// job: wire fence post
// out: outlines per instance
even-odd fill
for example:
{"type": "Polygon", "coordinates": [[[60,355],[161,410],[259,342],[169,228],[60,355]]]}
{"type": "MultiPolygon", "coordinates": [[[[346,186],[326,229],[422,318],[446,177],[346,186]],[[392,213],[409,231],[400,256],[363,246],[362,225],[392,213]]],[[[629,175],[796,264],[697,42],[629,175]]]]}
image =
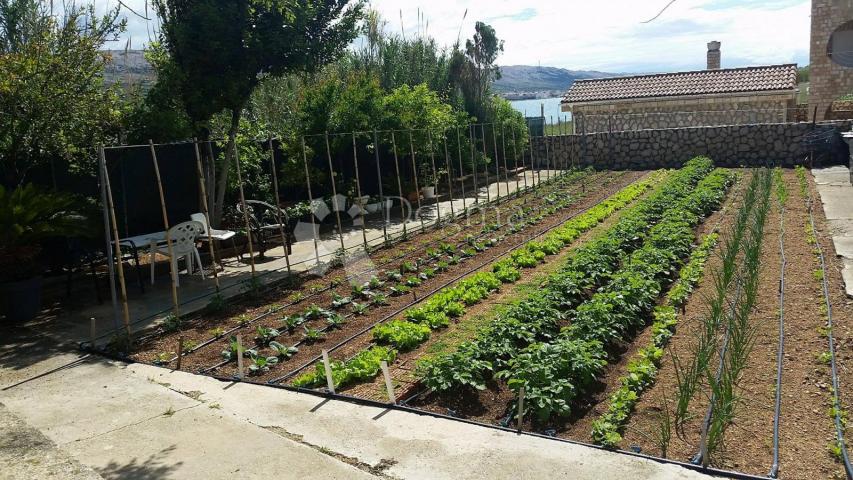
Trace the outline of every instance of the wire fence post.
{"type": "Polygon", "coordinates": [[[115,247],[115,258],[119,284],[119,291],[122,308],[122,314],[125,331],[127,338],[127,346],[129,351],[131,344],[131,336],[129,307],[128,302],[126,285],[121,256],[120,238],[116,220],[114,202],[108,172],[106,165],[104,150],[101,145],[99,148],[99,155],[103,178],[104,191],[107,202],[108,214],[115,247]]]}
{"type": "MultiPolygon", "coordinates": [[[[496,124],[492,123],[493,150],[495,166],[496,186],[497,197],[495,203],[500,203],[500,183],[499,160],[499,156],[497,147],[496,134],[496,124]]],[[[504,197],[506,197],[507,193],[506,191],[504,197]]]]}
{"type": "Polygon", "coordinates": [[[478,175],[478,170],[476,156],[475,136],[474,131],[476,127],[472,123],[469,127],[470,147],[470,155],[472,166],[473,183],[475,196],[474,203],[479,208],[480,198],[478,175]]]}
{"type": "Polygon", "coordinates": [[[460,128],[458,125],[456,128],[457,140],[457,149],[458,159],[460,174],[459,176],[460,180],[460,185],[462,196],[463,207],[463,211],[467,221],[468,216],[468,212],[465,188],[465,175],[463,161],[462,157],[461,142],[461,137],[460,128]]]}
{"type": "MultiPolygon", "coordinates": [[[[508,168],[506,152],[505,131],[504,125],[505,124],[501,123],[501,146],[504,168],[504,176],[507,194],[509,196],[509,172],[508,168]]],[[[518,180],[516,175],[516,186],[515,195],[518,196],[518,180]]]]}
{"type": "MultiPolygon", "coordinates": [[[[489,180],[489,176],[487,160],[487,145],[485,133],[485,124],[480,124],[480,128],[482,136],[483,148],[484,167],[486,199],[487,204],[491,203],[490,187],[489,180]]],[[[476,136],[476,130],[475,132],[475,138],[476,136]]]]}
{"type": "Polygon", "coordinates": [[[234,146],[234,157],[238,183],[239,196],[242,209],[247,235],[247,241],[251,270],[251,278],[255,280],[256,271],[254,255],[254,246],[253,246],[251,225],[249,219],[249,214],[244,192],[239,154],[237,145],[235,141],[234,146]]]}
{"type": "Polygon", "coordinates": [[[400,205],[401,220],[403,224],[403,236],[407,236],[407,220],[405,210],[404,200],[402,188],[400,170],[396,142],[395,133],[392,129],[391,135],[393,150],[394,160],[400,205]]]}
{"type": "Polygon", "coordinates": [[[196,166],[199,184],[199,191],[201,200],[202,213],[206,223],[205,228],[207,235],[209,250],[215,285],[215,292],[220,293],[220,285],[218,277],[218,272],[214,246],[213,245],[214,241],[212,235],[212,229],[209,214],[209,209],[203,172],[200,152],[197,139],[193,137],[193,143],[196,160],[196,166]]]}
{"type": "Polygon", "coordinates": [[[541,171],[538,169],[534,159],[534,154],[533,139],[535,138],[532,134],[532,130],[529,133],[529,143],[528,141],[530,159],[533,189],[538,191],[537,178],[538,175],[538,184],[541,185],[541,171]]]}
{"type": "MultiPolygon", "coordinates": [[[[174,258],[172,245],[170,235],[170,228],[167,211],[163,187],[157,158],[153,140],[149,140],[149,146],[156,180],[158,189],[165,231],[165,239],[167,246],[167,250],[170,260],[170,267],[172,284],[171,285],[173,305],[173,312],[176,319],[180,316],[178,295],[177,292],[177,259],[174,258]]],[[[152,241],[152,263],[154,260],[154,245],[152,241]]]]}
{"type": "Polygon", "coordinates": [[[269,140],[270,158],[274,192],[275,197],[276,217],[282,242],[282,246],[286,263],[286,267],[288,274],[292,274],[288,251],[290,247],[287,236],[285,234],[280,201],[279,188],[277,176],[277,168],[275,158],[274,146],[272,136],[269,140]]]}
{"type": "Polygon", "coordinates": [[[382,223],[383,235],[383,240],[386,245],[388,241],[387,226],[390,215],[390,208],[386,208],[386,202],[383,189],[380,162],[379,149],[380,147],[378,137],[378,132],[375,128],[373,133],[374,147],[374,153],[377,176],[377,182],[379,190],[380,203],[383,219],[382,223]]]}
{"type": "Polygon", "coordinates": [[[451,219],[455,220],[456,217],[453,197],[453,174],[449,158],[449,153],[447,143],[447,132],[445,131],[443,138],[443,144],[445,156],[445,167],[447,171],[447,180],[449,196],[451,215],[451,219]]]}
{"type": "Polygon", "coordinates": [[[552,173],[551,170],[553,164],[551,160],[550,145],[550,141],[551,137],[549,136],[543,137],[545,145],[546,172],[546,182],[550,182],[552,173]]]}
{"type": "Polygon", "coordinates": [[[316,264],[319,268],[320,262],[318,243],[318,228],[315,219],[315,208],[311,186],[311,182],[307,157],[307,150],[304,136],[302,136],[301,140],[303,156],[303,160],[306,182],[307,191],[309,199],[311,224],[312,228],[312,236],[316,262],[316,264]]]}
{"type": "Polygon", "coordinates": [[[420,186],[419,186],[417,170],[416,157],[413,142],[413,136],[411,128],[408,132],[410,147],[411,162],[413,174],[415,193],[417,207],[417,211],[416,215],[420,221],[421,227],[421,232],[425,231],[425,225],[423,217],[420,186]]]}
{"type": "Polygon", "coordinates": [[[340,209],[344,206],[340,205],[341,201],[337,195],[336,180],[336,176],[332,164],[329,139],[329,133],[325,132],[324,137],[326,149],[326,153],[333,196],[332,206],[335,213],[338,232],[340,242],[341,254],[345,255],[346,250],[344,240],[340,215],[340,209]]]}
{"type": "MultiPolygon", "coordinates": [[[[518,156],[516,134],[514,129],[512,129],[512,146],[513,150],[514,164],[516,171],[516,180],[517,192],[519,189],[518,166],[518,156]]],[[[523,175],[524,190],[526,191],[528,189],[527,178],[527,170],[524,164],[524,155],[522,150],[522,155],[521,159],[522,163],[522,168],[521,172],[523,175]]]]}
{"type": "Polygon", "coordinates": [[[365,219],[366,215],[366,208],[364,204],[360,181],[360,175],[358,163],[356,133],[352,132],[353,158],[356,180],[357,194],[359,198],[356,204],[358,208],[361,222],[361,228],[365,252],[368,252],[368,245],[366,233],[365,219]]]}
{"type": "Polygon", "coordinates": [[[441,212],[438,191],[438,172],[436,167],[434,149],[433,141],[431,131],[427,130],[430,155],[433,176],[432,181],[433,192],[436,209],[436,227],[439,226],[441,219],[441,212]]]}
{"type": "MultiPolygon", "coordinates": [[[[103,223],[104,229],[105,250],[109,259],[110,259],[108,272],[110,283],[111,302],[113,311],[113,321],[115,330],[119,330],[119,301],[116,286],[116,268],[114,262],[117,258],[120,261],[121,256],[114,257],[112,234],[110,223],[110,214],[109,205],[105,183],[106,183],[107,172],[104,152],[103,147],[99,145],[99,154],[98,158],[99,174],[99,186],[101,198],[103,223]]],[[[118,244],[116,240],[115,247],[118,250],[118,244]]]]}

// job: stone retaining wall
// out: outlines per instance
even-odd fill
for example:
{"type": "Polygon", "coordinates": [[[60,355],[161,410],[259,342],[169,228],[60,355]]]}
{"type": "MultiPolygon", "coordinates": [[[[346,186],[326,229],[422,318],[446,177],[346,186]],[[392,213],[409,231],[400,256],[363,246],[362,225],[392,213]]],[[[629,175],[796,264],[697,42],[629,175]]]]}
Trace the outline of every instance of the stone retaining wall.
{"type": "MultiPolygon", "coordinates": [[[[552,167],[575,165],[583,167],[590,166],[600,169],[649,169],[678,167],[695,156],[704,155],[713,159],[717,165],[725,167],[779,165],[788,167],[804,163],[810,157],[815,129],[837,138],[833,148],[847,149],[839,134],[831,135],[833,129],[839,132],[851,130],[851,121],[814,125],[808,123],[762,124],[631,131],[582,135],[569,135],[533,138],[534,164],[545,169],[550,161],[552,167]]],[[[835,155],[840,157],[831,161],[843,162],[846,158],[845,152],[839,151],[835,155]]]]}

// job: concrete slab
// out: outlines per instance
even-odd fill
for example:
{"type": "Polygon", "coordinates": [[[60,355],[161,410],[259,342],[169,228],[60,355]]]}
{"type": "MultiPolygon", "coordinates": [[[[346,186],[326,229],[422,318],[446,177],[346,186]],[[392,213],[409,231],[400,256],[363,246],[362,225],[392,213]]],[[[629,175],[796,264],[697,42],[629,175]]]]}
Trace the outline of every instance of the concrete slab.
{"type": "Polygon", "coordinates": [[[5,406],[0,403],[0,466],[0,480],[18,480],[26,478],[48,478],[56,480],[102,480],[101,476],[96,473],[90,468],[82,465],[67,453],[59,448],[39,431],[31,427],[19,418],[11,414],[5,406]]]}
{"type": "Polygon", "coordinates": [[[205,392],[200,398],[248,422],[300,439],[304,443],[371,465],[385,465],[384,474],[394,478],[442,480],[473,479],[559,478],[586,479],[615,478],[648,479],[702,479],[710,477],[682,468],[586,447],[500,431],[429,416],[333,401],[325,401],[313,396],[259,386],[218,382],[214,379],[142,365],[132,365],[127,368],[137,377],[150,377],[179,389],[205,392]]]}
{"type": "Polygon", "coordinates": [[[812,171],[815,181],[818,185],[844,185],[851,186],[850,177],[848,168],[841,166],[834,166],[830,167],[813,169],[812,171]]]}
{"type": "Polygon", "coordinates": [[[107,479],[154,479],[207,480],[217,478],[273,478],[357,480],[376,478],[371,475],[345,463],[330,457],[312,448],[235,418],[208,405],[200,404],[194,407],[178,411],[171,415],[161,415],[148,421],[67,445],[68,451],[82,462],[91,466],[107,479]]]}
{"type": "Polygon", "coordinates": [[[853,259],[853,237],[849,236],[833,235],[832,239],[834,244],[835,249],[838,256],[841,257],[853,259]]]}
{"type": "Polygon", "coordinates": [[[849,259],[844,259],[844,267],[842,271],[842,277],[844,281],[845,285],[846,293],[849,297],[853,298],[853,260],[849,259]]]}
{"type": "Polygon", "coordinates": [[[853,186],[848,185],[847,187],[837,186],[820,186],[818,189],[824,208],[827,219],[834,220],[838,219],[853,220],[853,186]]]}

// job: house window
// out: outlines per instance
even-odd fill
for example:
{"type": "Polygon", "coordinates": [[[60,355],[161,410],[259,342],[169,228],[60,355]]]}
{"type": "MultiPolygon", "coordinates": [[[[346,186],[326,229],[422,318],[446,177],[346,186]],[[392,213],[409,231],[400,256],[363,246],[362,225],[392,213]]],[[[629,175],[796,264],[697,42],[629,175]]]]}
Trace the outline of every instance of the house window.
{"type": "Polygon", "coordinates": [[[853,67],[853,21],[844,23],[832,33],[828,42],[827,51],[827,55],[836,63],[848,67],[853,67]]]}

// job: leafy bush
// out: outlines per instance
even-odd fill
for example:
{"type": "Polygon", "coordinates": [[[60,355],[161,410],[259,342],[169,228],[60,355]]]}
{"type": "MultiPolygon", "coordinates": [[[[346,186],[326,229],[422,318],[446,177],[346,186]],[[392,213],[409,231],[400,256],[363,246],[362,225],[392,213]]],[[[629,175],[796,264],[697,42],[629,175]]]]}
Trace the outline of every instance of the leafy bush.
{"type": "Polygon", "coordinates": [[[373,338],[378,343],[390,345],[402,351],[409,351],[428,339],[431,331],[429,326],[401,320],[393,320],[393,321],[373,327],[373,338]]]}
{"type": "MultiPolygon", "coordinates": [[[[397,350],[381,346],[377,346],[361,352],[347,362],[331,361],[332,378],[336,388],[348,385],[355,382],[369,379],[374,377],[380,369],[380,364],[383,360],[390,363],[396,358],[397,350]]],[[[325,367],[321,361],[315,367],[314,371],[299,376],[293,382],[293,386],[308,388],[322,385],[326,383],[325,367]]]]}

